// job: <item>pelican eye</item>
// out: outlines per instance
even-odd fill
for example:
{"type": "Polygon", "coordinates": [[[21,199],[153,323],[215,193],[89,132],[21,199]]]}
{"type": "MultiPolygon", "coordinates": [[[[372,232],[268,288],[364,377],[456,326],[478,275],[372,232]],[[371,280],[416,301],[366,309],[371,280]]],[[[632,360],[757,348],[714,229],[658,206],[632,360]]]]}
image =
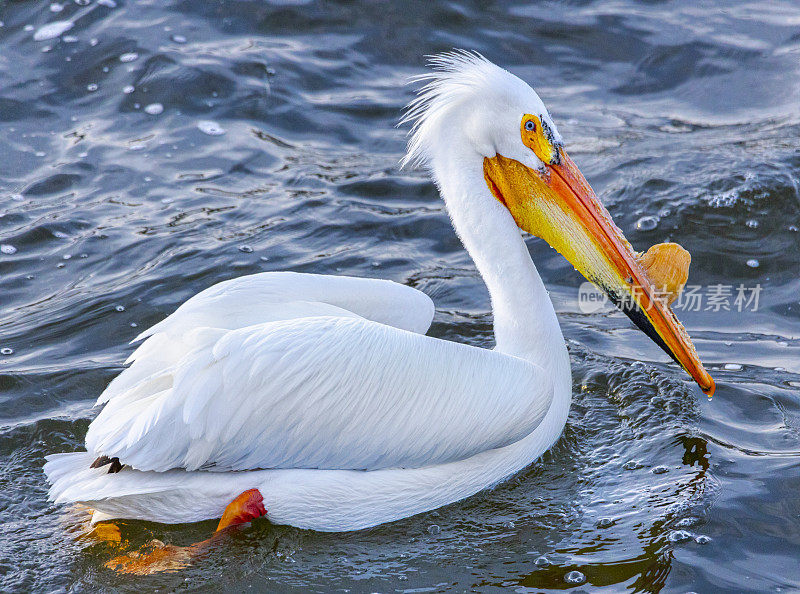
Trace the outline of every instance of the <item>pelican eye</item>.
{"type": "Polygon", "coordinates": [[[553,132],[551,128],[542,117],[531,114],[525,114],[522,120],[520,129],[523,143],[545,164],[550,165],[558,165],[560,162],[560,156],[558,151],[560,147],[560,143],[555,140],[553,132]]]}

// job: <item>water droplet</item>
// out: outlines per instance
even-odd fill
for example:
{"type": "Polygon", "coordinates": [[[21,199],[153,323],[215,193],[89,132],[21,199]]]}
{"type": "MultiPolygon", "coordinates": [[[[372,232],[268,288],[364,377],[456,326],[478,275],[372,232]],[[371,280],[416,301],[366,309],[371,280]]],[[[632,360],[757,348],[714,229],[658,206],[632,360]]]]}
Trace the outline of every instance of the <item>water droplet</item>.
{"type": "Polygon", "coordinates": [[[94,83],[91,83],[87,85],[87,90],[90,92],[94,92],[98,90],[98,85],[94,83]]]}
{"type": "Polygon", "coordinates": [[[125,307],[122,305],[118,305],[114,307],[117,312],[121,312],[125,311],[125,307]]]}
{"type": "Polygon", "coordinates": [[[652,469],[652,473],[655,474],[663,474],[669,472],[668,468],[664,466],[657,466],[652,469]]]}
{"type": "Polygon", "coordinates": [[[176,34],[171,36],[172,41],[176,43],[183,44],[187,42],[187,38],[185,36],[176,34]]]}
{"type": "Polygon", "coordinates": [[[541,555],[535,559],[534,564],[538,567],[547,567],[551,565],[550,561],[545,555],[541,555]]]}
{"type": "Polygon", "coordinates": [[[687,541],[692,538],[691,533],[685,530],[675,530],[669,533],[668,540],[674,543],[687,541]]]}
{"type": "Polygon", "coordinates": [[[49,8],[51,12],[56,13],[60,12],[63,10],[64,6],[58,3],[52,3],[49,8]]]}
{"type": "Polygon", "coordinates": [[[755,268],[759,267],[760,263],[757,259],[748,259],[746,263],[748,267],[755,268]]]}
{"type": "Polygon", "coordinates": [[[0,348],[0,354],[3,355],[7,355],[5,356],[11,355],[14,353],[13,349],[9,347],[2,347],[4,348],[0,348]]]}
{"type": "Polygon", "coordinates": [[[247,253],[251,253],[253,252],[253,248],[251,246],[247,245],[242,245],[238,248],[240,252],[247,253]]]}
{"type": "Polygon", "coordinates": [[[2,253],[7,255],[11,255],[16,253],[18,249],[14,246],[9,244],[3,244],[1,245],[0,246],[0,253],[2,253]]]}
{"type": "Polygon", "coordinates": [[[123,93],[126,94],[130,94],[134,92],[135,88],[133,85],[125,85],[127,86],[123,87],[123,93]]]}
{"type": "Polygon", "coordinates": [[[704,545],[710,543],[712,539],[708,536],[706,535],[698,535],[695,539],[696,544],[704,545]]]}
{"type": "Polygon", "coordinates": [[[610,527],[614,524],[614,520],[610,518],[604,517],[605,518],[600,518],[597,523],[597,527],[602,529],[610,527]]]}
{"type": "Polygon", "coordinates": [[[208,135],[216,136],[225,134],[226,130],[221,127],[217,122],[209,120],[205,120],[197,122],[197,128],[202,132],[208,135]]]}
{"type": "Polygon", "coordinates": [[[564,577],[564,581],[570,584],[582,584],[586,581],[586,577],[581,571],[574,570],[567,573],[564,577]]]}
{"type": "Polygon", "coordinates": [[[144,109],[145,112],[151,115],[157,115],[161,114],[164,110],[163,104],[158,103],[154,103],[146,106],[144,109]]]}
{"type": "Polygon", "coordinates": [[[139,58],[138,53],[134,52],[129,52],[121,55],[120,54],[119,60],[124,63],[131,62],[132,62],[139,58]]]}
{"type": "Polygon", "coordinates": [[[34,41],[42,41],[56,38],[72,28],[74,26],[72,22],[68,21],[56,21],[47,24],[39,28],[34,35],[34,41]]]}
{"type": "Polygon", "coordinates": [[[750,228],[757,228],[759,224],[757,220],[753,219],[751,219],[746,221],[746,226],[750,228]]]}
{"type": "Polygon", "coordinates": [[[738,371],[742,370],[742,366],[741,364],[733,363],[727,363],[722,367],[726,370],[734,371],[738,371]]]}
{"type": "Polygon", "coordinates": [[[440,534],[441,533],[441,529],[438,525],[434,524],[433,524],[429,526],[427,530],[429,534],[434,535],[440,534]]]}
{"type": "Polygon", "coordinates": [[[636,229],[643,231],[650,231],[656,229],[659,221],[658,217],[648,215],[640,218],[636,223],[636,229]]]}

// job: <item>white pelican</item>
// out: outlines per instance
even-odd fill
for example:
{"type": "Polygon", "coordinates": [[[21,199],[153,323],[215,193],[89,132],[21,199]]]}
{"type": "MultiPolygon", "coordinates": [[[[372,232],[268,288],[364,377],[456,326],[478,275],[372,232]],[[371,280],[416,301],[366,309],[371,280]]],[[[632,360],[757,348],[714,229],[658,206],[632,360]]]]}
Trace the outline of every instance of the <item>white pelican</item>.
{"type": "Polygon", "coordinates": [[[639,327],[689,373],[708,394],[715,384],[703,367],[686,332],[655,290],[676,251],[651,251],[649,262],[633,251],[562,146],[562,139],[540,98],[526,83],[477,54],[455,51],[432,59],[433,70],[419,79],[426,82],[403,121],[413,123],[405,162],[425,165],[436,182],[456,230],[490,290],[496,349],[487,350],[425,336],[435,310],[430,299],[420,291],[384,280],[272,272],[232,279],[204,290],[135,340],[145,340],[129,358],[130,366],[111,382],[97,403],[106,405],[88,429],[85,452],[50,455],[45,467],[55,502],[80,502],[94,509],[94,520],[124,518],[176,523],[218,518],[241,493],[249,504],[244,520],[265,513],[270,522],[323,531],[357,530],[413,515],[463,499],[497,483],[531,464],[557,440],[566,422],[572,391],[569,357],[552,303],[526,248],[519,229],[544,239],[612,298],[639,327]]]}

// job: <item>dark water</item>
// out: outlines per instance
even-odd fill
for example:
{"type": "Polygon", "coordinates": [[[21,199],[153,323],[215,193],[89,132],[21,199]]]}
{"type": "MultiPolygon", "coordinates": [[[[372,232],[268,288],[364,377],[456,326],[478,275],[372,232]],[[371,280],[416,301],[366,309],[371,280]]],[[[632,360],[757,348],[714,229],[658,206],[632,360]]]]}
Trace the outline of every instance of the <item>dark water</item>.
{"type": "MultiPolygon", "coordinates": [[[[0,539],[0,581],[10,591],[185,590],[412,591],[605,589],[609,591],[790,591],[800,589],[800,233],[800,5],[778,1],[498,3],[484,2],[328,2],[64,0],[61,4],[27,1],[0,3],[0,244],[0,338],[0,539]],[[112,551],[75,539],[82,526],[75,512],[48,504],[41,467],[46,453],[80,449],[97,397],[130,351],[125,343],[194,293],[220,280],[275,269],[388,277],[419,288],[434,298],[438,308],[432,335],[490,347],[491,323],[487,293],[449,224],[434,188],[420,171],[398,171],[405,133],[393,127],[412,92],[403,82],[423,69],[424,55],[456,47],[476,49],[531,82],[548,104],[572,155],[637,249],[668,239],[682,243],[693,255],[690,284],[760,287],[758,309],[679,311],[719,387],[711,402],[620,314],[582,313],[576,304],[580,279],[570,265],[537,239],[528,244],[552,295],[573,355],[575,404],[562,439],[541,461],[500,487],[435,512],[354,534],[317,534],[261,522],[224,542],[186,571],[141,579],[118,576],[102,568],[112,551]],[[62,37],[36,41],[47,22],[71,21],[62,37]],[[564,581],[572,569],[586,575],[582,587],[564,581]]],[[[122,530],[135,544],[156,538],[182,545],[207,537],[215,523],[172,527],[129,521],[122,530]]]]}

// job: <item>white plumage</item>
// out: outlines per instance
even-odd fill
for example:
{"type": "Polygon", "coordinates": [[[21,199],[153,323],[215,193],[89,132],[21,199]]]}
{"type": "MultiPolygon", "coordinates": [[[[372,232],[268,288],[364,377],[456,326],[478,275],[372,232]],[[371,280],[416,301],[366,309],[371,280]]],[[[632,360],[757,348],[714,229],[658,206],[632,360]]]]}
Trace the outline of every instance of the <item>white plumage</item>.
{"type": "Polygon", "coordinates": [[[555,129],[537,95],[522,81],[474,54],[453,54],[437,59],[440,69],[409,115],[415,126],[408,156],[432,170],[458,233],[487,283],[492,298],[497,349],[489,351],[424,336],[434,313],[430,299],[416,290],[389,281],[286,273],[267,273],[226,281],[201,292],[138,338],[145,340],[128,360],[131,365],[110,384],[97,403],[106,405],[91,425],[86,440],[87,452],[50,456],[45,467],[56,502],[82,502],[97,510],[96,518],[124,517],[166,522],[185,522],[217,517],[234,497],[249,488],[261,490],[270,521],[319,530],[353,530],[393,520],[448,504],[494,484],[525,467],[552,445],[564,427],[571,397],[569,358],[552,305],[511,215],[490,193],[482,176],[482,160],[499,152],[542,166],[518,140],[519,113],[537,113],[555,129]],[[126,467],[114,474],[89,466],[98,455],[117,456],[126,467]],[[513,135],[502,127],[511,121],[513,135]]]}

